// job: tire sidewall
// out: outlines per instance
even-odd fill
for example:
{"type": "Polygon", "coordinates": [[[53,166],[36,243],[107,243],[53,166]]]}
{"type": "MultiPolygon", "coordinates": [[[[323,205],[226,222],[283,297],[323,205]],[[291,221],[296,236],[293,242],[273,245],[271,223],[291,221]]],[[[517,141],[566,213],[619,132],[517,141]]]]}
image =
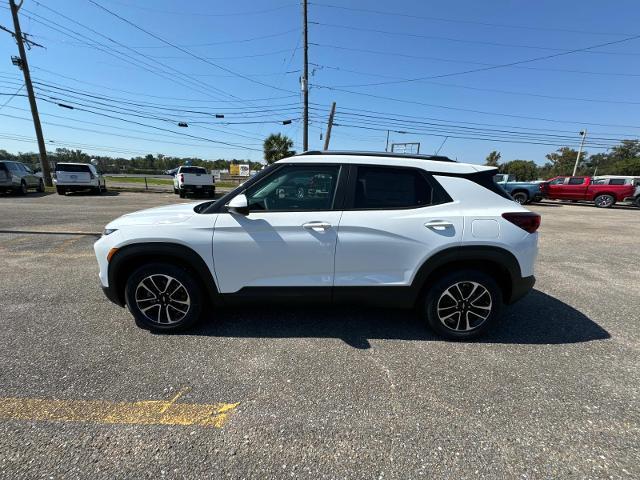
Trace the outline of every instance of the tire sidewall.
{"type": "Polygon", "coordinates": [[[27,195],[28,191],[28,188],[26,182],[22,181],[21,184],[19,192],[20,195],[27,195]]]}
{"type": "Polygon", "coordinates": [[[517,192],[512,195],[514,199],[515,202],[524,205],[528,203],[529,198],[527,194],[523,192],[517,192]],[[519,196],[524,198],[522,202],[518,202],[516,198],[519,196]]]}
{"type": "Polygon", "coordinates": [[[153,263],[144,265],[133,272],[129,277],[125,286],[125,299],[127,307],[133,316],[138,326],[153,331],[167,333],[182,331],[190,327],[198,321],[202,310],[203,298],[202,290],[199,284],[195,278],[188,270],[174,265],[162,263],[153,263]],[[167,325],[158,324],[147,319],[145,315],[139,309],[135,301],[135,291],[140,281],[146,277],[154,274],[165,274],[174,277],[184,285],[188,292],[191,302],[190,309],[185,318],[178,323],[167,325]]]}
{"type": "Polygon", "coordinates": [[[502,292],[494,278],[481,271],[475,270],[460,270],[446,275],[439,279],[426,291],[423,312],[430,327],[438,334],[448,339],[455,340],[468,340],[479,337],[494,325],[499,317],[502,310],[503,302],[502,292]],[[442,324],[437,315],[437,304],[440,297],[446,289],[456,283],[465,281],[471,281],[476,282],[485,287],[490,292],[492,303],[492,310],[486,321],[481,325],[475,329],[465,332],[456,331],[449,328],[442,324]]]}
{"type": "Polygon", "coordinates": [[[608,208],[612,207],[615,202],[615,198],[613,196],[606,194],[602,194],[604,195],[599,195],[595,197],[594,202],[596,206],[596,207],[603,208],[608,208]],[[611,203],[608,205],[599,205],[598,203],[598,199],[602,197],[607,197],[611,199],[611,203]]]}

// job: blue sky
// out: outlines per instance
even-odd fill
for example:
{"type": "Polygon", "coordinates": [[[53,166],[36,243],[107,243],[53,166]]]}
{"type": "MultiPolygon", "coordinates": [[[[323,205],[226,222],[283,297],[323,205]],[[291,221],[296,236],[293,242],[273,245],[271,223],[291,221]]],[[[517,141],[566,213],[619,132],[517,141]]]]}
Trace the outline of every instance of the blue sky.
{"type": "MultiPolygon", "coordinates": [[[[465,1],[432,2],[401,0],[395,2],[320,0],[309,4],[309,43],[311,120],[310,149],[321,148],[320,132],[324,130],[331,102],[337,101],[337,125],[332,132],[332,149],[384,150],[388,128],[392,142],[421,142],[421,153],[439,152],[462,161],[481,163],[491,150],[501,151],[503,160],[530,159],[543,164],[545,154],[565,144],[575,146],[579,141],[578,130],[588,129],[588,152],[598,153],[622,138],[637,138],[640,134],[638,81],[640,77],[640,39],[503,68],[492,67],[624,39],[639,33],[640,4],[633,1],[588,2],[582,1],[465,1]]],[[[57,146],[75,146],[90,153],[129,157],[144,153],[207,158],[262,158],[261,141],[268,133],[281,132],[295,139],[295,149],[301,150],[302,137],[299,77],[302,64],[300,3],[286,0],[229,2],[149,0],[95,0],[100,4],[181,49],[171,47],[85,0],[25,0],[21,15],[22,28],[47,49],[34,47],[28,54],[38,94],[44,133],[51,149],[57,146]],[[187,121],[189,128],[178,128],[177,121],[187,121]],[[74,110],[60,108],[57,103],[75,106],[74,110]]],[[[24,89],[0,110],[0,147],[13,152],[37,150],[24,89]]],[[[0,106],[21,87],[21,72],[8,61],[18,50],[9,34],[0,31],[0,106]]],[[[14,29],[5,1],[0,9],[0,25],[14,29]]]]}

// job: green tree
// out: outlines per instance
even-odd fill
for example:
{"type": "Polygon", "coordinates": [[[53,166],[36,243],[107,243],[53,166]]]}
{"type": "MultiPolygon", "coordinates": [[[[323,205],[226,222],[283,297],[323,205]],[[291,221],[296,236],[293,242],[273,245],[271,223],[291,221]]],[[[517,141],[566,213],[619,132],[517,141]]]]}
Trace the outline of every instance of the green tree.
{"type": "MultiPolygon", "coordinates": [[[[546,158],[549,160],[548,169],[550,176],[565,175],[571,175],[574,167],[578,152],[577,150],[567,147],[563,147],[554,152],[546,155],[546,158]]],[[[588,158],[588,153],[583,150],[581,157],[581,163],[579,166],[578,174],[587,174],[588,170],[587,165],[584,160],[588,158]]]]}
{"type": "Polygon", "coordinates": [[[510,174],[514,175],[518,181],[525,181],[536,180],[539,175],[537,166],[534,161],[526,160],[514,160],[502,164],[499,169],[500,173],[510,174]]]}
{"type": "Polygon", "coordinates": [[[263,147],[264,153],[264,158],[267,163],[271,164],[281,159],[294,155],[295,151],[291,150],[293,146],[293,140],[279,133],[277,134],[271,134],[265,139],[263,147]]]}
{"type": "Polygon", "coordinates": [[[488,166],[498,167],[501,156],[500,152],[494,150],[494,151],[490,152],[488,156],[486,157],[486,161],[485,165],[488,166]]]}

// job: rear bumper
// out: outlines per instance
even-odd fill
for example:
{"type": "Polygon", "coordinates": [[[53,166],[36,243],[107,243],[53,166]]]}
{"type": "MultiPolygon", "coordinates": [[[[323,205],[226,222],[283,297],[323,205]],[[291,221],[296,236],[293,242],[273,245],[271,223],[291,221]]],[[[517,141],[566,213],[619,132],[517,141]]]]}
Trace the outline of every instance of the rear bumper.
{"type": "Polygon", "coordinates": [[[185,192],[192,193],[215,193],[215,185],[204,185],[200,186],[190,185],[184,185],[180,187],[180,190],[185,192]]]}
{"type": "Polygon", "coordinates": [[[505,304],[513,304],[519,300],[532,290],[534,286],[536,280],[534,275],[526,277],[522,277],[513,281],[511,291],[510,297],[505,299],[505,304]]]}

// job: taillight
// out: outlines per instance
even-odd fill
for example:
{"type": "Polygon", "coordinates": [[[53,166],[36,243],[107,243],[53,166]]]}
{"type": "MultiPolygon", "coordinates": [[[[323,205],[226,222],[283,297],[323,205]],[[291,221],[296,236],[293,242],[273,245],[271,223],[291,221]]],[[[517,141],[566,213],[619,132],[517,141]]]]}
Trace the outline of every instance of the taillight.
{"type": "Polygon", "coordinates": [[[184,183],[184,175],[182,174],[180,174],[179,181],[184,183]]]}
{"type": "Polygon", "coordinates": [[[93,179],[91,180],[95,179],[95,178],[94,174],[90,172],[90,179],[93,179]]]}
{"type": "Polygon", "coordinates": [[[502,217],[507,220],[513,224],[530,233],[536,232],[540,225],[541,221],[541,216],[532,212],[514,212],[512,213],[503,213],[502,217]]]}

